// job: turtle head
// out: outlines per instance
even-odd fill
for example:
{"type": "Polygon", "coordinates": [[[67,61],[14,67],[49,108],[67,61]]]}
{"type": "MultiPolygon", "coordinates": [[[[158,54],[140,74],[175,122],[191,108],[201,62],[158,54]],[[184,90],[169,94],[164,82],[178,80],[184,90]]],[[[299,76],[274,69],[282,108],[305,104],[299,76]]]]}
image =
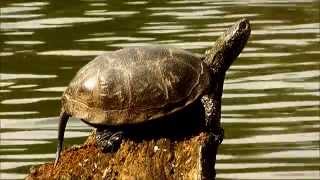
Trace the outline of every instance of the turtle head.
{"type": "Polygon", "coordinates": [[[228,29],[218,38],[213,47],[205,52],[204,61],[210,68],[214,74],[225,73],[233,62],[238,56],[246,44],[249,38],[251,30],[249,20],[247,19],[241,19],[228,29]]]}

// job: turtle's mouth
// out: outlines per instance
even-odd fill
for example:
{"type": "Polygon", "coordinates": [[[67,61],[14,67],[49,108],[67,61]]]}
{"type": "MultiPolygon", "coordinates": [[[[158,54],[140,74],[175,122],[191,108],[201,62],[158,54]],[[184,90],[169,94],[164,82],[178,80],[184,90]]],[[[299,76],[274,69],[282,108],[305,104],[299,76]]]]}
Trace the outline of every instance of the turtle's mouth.
{"type": "Polygon", "coordinates": [[[238,22],[233,25],[230,29],[225,32],[226,38],[225,40],[228,42],[239,42],[243,43],[241,41],[237,41],[237,39],[241,38],[245,40],[247,40],[250,35],[251,29],[250,24],[248,19],[245,18],[238,21],[238,22]]]}

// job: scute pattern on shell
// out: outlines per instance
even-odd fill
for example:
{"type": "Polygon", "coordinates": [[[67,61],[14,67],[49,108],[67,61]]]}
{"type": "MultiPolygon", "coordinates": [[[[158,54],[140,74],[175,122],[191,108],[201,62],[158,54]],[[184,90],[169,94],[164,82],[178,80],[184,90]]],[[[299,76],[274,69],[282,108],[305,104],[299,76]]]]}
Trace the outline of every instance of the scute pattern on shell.
{"type": "Polygon", "coordinates": [[[186,51],[177,49],[158,46],[140,47],[142,48],[128,48],[101,55],[90,62],[79,71],[64,93],[62,99],[62,105],[66,112],[73,116],[84,120],[92,124],[116,125],[136,123],[158,118],[177,111],[192,103],[207,90],[210,81],[207,66],[201,61],[199,57],[186,51]]]}

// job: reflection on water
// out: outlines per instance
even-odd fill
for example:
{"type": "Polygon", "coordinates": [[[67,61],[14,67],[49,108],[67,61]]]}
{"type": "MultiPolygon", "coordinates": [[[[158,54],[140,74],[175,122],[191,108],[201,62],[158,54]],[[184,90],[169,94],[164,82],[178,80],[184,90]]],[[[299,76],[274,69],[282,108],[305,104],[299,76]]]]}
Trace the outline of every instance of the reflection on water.
{"type": "MultiPolygon", "coordinates": [[[[317,179],[318,176],[319,178],[319,173],[316,171],[307,171],[309,170],[301,171],[296,171],[288,173],[289,172],[283,172],[279,171],[274,172],[274,169],[277,169],[275,168],[270,168],[269,173],[268,171],[266,172],[259,173],[259,177],[261,177],[261,179],[266,179],[270,180],[275,179],[295,179],[295,180],[299,179],[303,180],[308,179],[317,179]]],[[[217,178],[232,179],[234,179],[234,177],[237,177],[237,179],[257,179],[256,174],[255,172],[246,172],[242,173],[224,174],[217,175],[217,178]]],[[[294,168],[296,167],[292,167],[290,168],[294,168]]],[[[285,168],[288,167],[287,165],[285,168]]],[[[300,166],[295,166],[298,167],[300,166]]]]}
{"type": "MultiPolygon", "coordinates": [[[[320,125],[319,111],[320,81],[319,43],[320,39],[319,29],[320,25],[318,2],[313,0],[277,1],[256,0],[232,1],[197,0],[165,1],[133,1],[123,2],[114,0],[106,1],[93,0],[73,1],[34,1],[22,2],[18,0],[2,0],[0,4],[0,12],[1,28],[0,37],[2,44],[0,54],[0,123],[1,127],[0,160],[0,179],[23,179],[30,166],[53,160],[56,146],[57,126],[60,104],[59,100],[62,93],[77,70],[97,55],[124,47],[154,44],[162,44],[185,49],[198,53],[204,52],[221,33],[224,29],[240,18],[246,17],[251,20],[253,32],[248,45],[235,63],[228,72],[224,88],[222,121],[226,132],[226,138],[219,151],[217,166],[217,179],[320,179],[319,129],[320,125]]],[[[66,132],[66,145],[82,143],[90,128],[78,120],[71,119],[66,132]]]]}
{"type": "Polygon", "coordinates": [[[43,97],[41,98],[31,98],[15,99],[10,99],[4,100],[0,102],[2,104],[24,104],[35,103],[41,101],[56,100],[60,100],[60,97],[43,97]]]}
{"type": "MultiPolygon", "coordinates": [[[[44,75],[28,74],[12,74],[4,73],[0,73],[1,79],[2,81],[7,80],[24,79],[31,79],[48,78],[55,78],[58,76],[54,75],[44,75]]],[[[3,83],[7,83],[9,82],[5,82],[3,83]]]]}
{"type": "Polygon", "coordinates": [[[47,56],[50,55],[67,56],[96,56],[100,54],[104,53],[104,51],[91,51],[85,50],[87,51],[79,50],[59,50],[57,51],[50,51],[40,52],[36,53],[39,55],[43,55],[47,56]]]}

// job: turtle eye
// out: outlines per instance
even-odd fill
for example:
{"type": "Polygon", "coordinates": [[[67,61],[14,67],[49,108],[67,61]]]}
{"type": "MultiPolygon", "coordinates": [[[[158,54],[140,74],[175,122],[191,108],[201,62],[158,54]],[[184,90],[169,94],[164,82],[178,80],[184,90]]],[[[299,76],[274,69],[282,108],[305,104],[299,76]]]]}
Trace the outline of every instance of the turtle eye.
{"type": "Polygon", "coordinates": [[[242,29],[247,29],[247,23],[246,22],[242,22],[239,24],[239,28],[242,29]]]}

